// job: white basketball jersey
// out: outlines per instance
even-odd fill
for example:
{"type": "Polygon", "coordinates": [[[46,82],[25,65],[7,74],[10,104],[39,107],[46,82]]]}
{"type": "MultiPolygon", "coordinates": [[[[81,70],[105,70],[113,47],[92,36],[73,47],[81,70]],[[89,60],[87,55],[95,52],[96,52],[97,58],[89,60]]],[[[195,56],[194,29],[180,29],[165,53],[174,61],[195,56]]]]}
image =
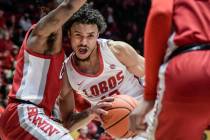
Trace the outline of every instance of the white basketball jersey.
{"type": "Polygon", "coordinates": [[[73,53],[65,60],[65,64],[69,81],[73,89],[80,94],[86,99],[92,103],[97,103],[100,99],[117,94],[124,94],[129,95],[136,98],[136,99],[143,95],[143,87],[138,77],[134,76],[134,74],[131,74],[126,68],[114,55],[111,51],[107,44],[108,40],[104,39],[99,39],[97,40],[99,45],[98,49],[98,53],[100,61],[100,68],[96,75],[82,73],[77,69],[72,60],[75,53],[73,53]]]}

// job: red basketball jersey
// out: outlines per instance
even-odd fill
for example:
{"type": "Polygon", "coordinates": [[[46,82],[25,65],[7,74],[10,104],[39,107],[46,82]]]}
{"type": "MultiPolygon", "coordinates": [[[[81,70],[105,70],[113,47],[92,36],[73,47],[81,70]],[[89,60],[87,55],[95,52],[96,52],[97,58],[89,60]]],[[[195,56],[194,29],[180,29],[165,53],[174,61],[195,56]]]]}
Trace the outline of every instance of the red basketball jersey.
{"type": "Polygon", "coordinates": [[[36,25],[33,25],[26,35],[19,53],[16,62],[16,66],[13,82],[12,88],[9,94],[9,97],[14,99],[14,98],[32,102],[32,103],[36,104],[41,107],[44,108],[45,113],[50,114],[54,105],[55,101],[57,97],[60,92],[61,86],[61,79],[59,79],[60,71],[61,71],[62,63],[64,60],[64,53],[63,49],[60,54],[52,55],[45,55],[39,54],[32,52],[27,49],[27,41],[29,34],[34,27],[36,25]]]}

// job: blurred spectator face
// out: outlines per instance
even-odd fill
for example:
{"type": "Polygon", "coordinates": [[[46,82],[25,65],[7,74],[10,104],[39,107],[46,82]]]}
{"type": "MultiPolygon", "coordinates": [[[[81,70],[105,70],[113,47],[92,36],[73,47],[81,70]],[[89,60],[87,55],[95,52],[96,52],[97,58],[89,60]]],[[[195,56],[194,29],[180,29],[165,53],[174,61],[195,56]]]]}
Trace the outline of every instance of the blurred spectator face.
{"type": "Polygon", "coordinates": [[[11,16],[11,20],[14,24],[15,23],[16,19],[15,15],[13,15],[11,16]]]}
{"type": "Polygon", "coordinates": [[[81,60],[84,60],[89,59],[90,56],[95,49],[96,49],[97,45],[97,39],[99,35],[99,31],[97,25],[95,24],[85,24],[77,23],[75,22],[72,26],[69,32],[70,41],[72,48],[73,49],[75,53],[77,58],[81,60]]]}
{"type": "Polygon", "coordinates": [[[5,40],[9,40],[10,38],[9,32],[5,32],[4,37],[5,40]]]}
{"type": "Polygon", "coordinates": [[[0,17],[3,17],[4,13],[4,11],[2,10],[0,10],[0,17]]]}
{"type": "Polygon", "coordinates": [[[109,24],[114,23],[113,13],[113,9],[110,7],[107,8],[108,14],[107,21],[109,24]]]}
{"type": "Polygon", "coordinates": [[[128,41],[132,39],[132,34],[133,33],[129,32],[126,37],[127,42],[128,41]]]}
{"type": "Polygon", "coordinates": [[[134,22],[132,25],[132,31],[135,33],[139,32],[138,31],[138,27],[134,22]]]}
{"type": "Polygon", "coordinates": [[[3,29],[0,28],[0,39],[3,39],[4,35],[4,33],[3,29]]]}
{"type": "Polygon", "coordinates": [[[31,26],[31,19],[30,21],[29,14],[27,13],[25,13],[23,17],[22,16],[19,22],[20,26],[22,27],[24,31],[27,31],[31,26]]]}
{"type": "Polygon", "coordinates": [[[4,27],[5,21],[4,16],[3,18],[4,12],[4,11],[0,9],[0,28],[4,27]]]}

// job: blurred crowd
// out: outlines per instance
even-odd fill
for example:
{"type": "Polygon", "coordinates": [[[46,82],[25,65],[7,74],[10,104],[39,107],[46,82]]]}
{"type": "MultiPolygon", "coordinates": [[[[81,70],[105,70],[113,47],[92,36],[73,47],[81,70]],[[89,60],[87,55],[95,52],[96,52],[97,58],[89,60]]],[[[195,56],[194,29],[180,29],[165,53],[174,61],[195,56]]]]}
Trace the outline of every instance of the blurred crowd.
{"type": "MultiPolygon", "coordinates": [[[[40,19],[40,15],[37,8],[32,1],[24,0],[0,0],[0,112],[6,107],[7,101],[7,95],[11,87],[14,69],[16,63],[15,59],[23,40],[26,32],[32,24],[36,23],[40,19]]],[[[101,37],[116,40],[121,40],[126,42],[132,45],[137,51],[139,53],[143,56],[143,37],[146,20],[149,11],[150,5],[150,0],[90,0],[94,7],[96,8],[103,14],[108,25],[108,27],[105,33],[101,35],[101,37]]],[[[87,140],[94,139],[107,140],[111,140],[110,136],[104,133],[99,123],[91,122],[88,126],[82,129],[76,134],[79,140],[87,140]]],[[[70,51],[70,47],[65,41],[68,41],[64,37],[64,46],[67,56],[70,51]]]]}

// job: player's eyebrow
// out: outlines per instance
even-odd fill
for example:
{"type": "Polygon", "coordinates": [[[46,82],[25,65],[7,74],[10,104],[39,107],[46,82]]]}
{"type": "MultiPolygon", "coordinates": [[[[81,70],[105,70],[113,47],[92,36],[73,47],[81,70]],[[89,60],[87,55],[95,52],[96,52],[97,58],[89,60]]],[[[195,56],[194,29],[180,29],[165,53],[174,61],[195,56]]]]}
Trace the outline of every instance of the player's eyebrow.
{"type": "MultiPolygon", "coordinates": [[[[89,32],[86,34],[95,34],[97,32],[92,31],[94,32],[89,32]]],[[[76,30],[73,32],[80,33],[82,32],[76,30]]]]}

